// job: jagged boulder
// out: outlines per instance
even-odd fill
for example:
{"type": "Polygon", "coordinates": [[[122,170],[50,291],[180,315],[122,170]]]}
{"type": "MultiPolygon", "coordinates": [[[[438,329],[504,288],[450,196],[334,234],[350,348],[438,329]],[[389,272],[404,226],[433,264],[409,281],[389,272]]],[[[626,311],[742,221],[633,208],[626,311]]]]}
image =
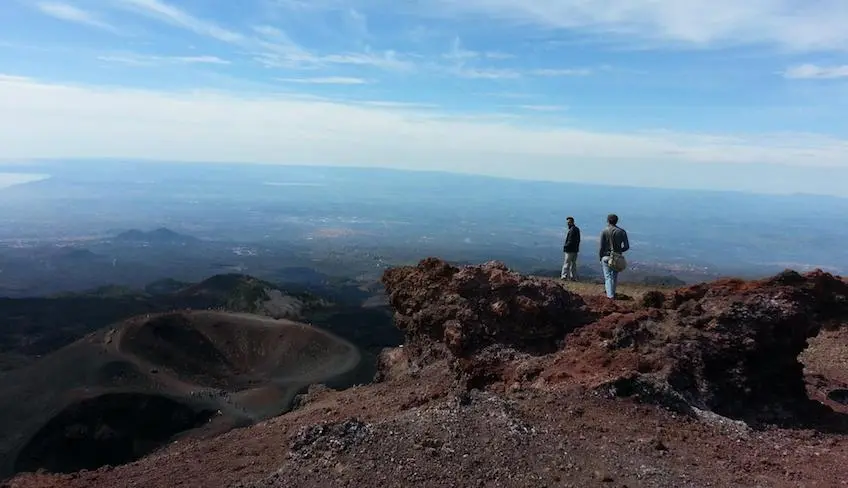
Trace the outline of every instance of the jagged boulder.
{"type": "Polygon", "coordinates": [[[440,259],[428,258],[413,266],[400,267],[387,270],[382,277],[394,315],[396,326],[405,332],[409,343],[422,338],[443,343],[456,358],[467,357],[489,345],[500,344],[531,353],[543,353],[556,351],[560,339],[571,330],[586,323],[589,317],[583,300],[550,280],[525,277],[508,269],[502,262],[489,262],[479,266],[455,267],[440,259]]]}
{"type": "MultiPolygon", "coordinates": [[[[626,364],[639,370],[639,375],[621,375],[635,381],[667,383],[674,392],[693,406],[736,418],[779,420],[791,419],[811,405],[807,397],[799,355],[807,346],[807,340],[817,334],[824,325],[848,319],[848,285],[841,279],[820,271],[804,274],[788,271],[769,279],[755,281],[725,280],[679,289],[666,296],[664,310],[635,313],[601,321],[587,331],[601,337],[608,352],[606,361],[610,364],[626,364]],[[629,363],[621,358],[639,359],[629,363]]],[[[571,351],[577,355],[589,353],[582,351],[571,351]]],[[[591,344],[590,340],[575,344],[591,344]]]]}

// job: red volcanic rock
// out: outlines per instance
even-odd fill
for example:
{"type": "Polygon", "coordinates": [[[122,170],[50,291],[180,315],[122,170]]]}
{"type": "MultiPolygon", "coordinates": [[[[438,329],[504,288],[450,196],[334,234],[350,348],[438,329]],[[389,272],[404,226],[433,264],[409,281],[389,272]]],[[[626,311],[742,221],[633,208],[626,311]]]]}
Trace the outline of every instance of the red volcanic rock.
{"type": "Polygon", "coordinates": [[[404,351],[383,354],[380,367],[384,377],[415,372],[423,364],[447,357],[465,374],[466,387],[520,387],[521,375],[514,373],[535,356],[548,354],[548,361],[531,378],[542,377],[548,384],[570,382],[589,386],[612,385],[619,395],[642,391],[668,405],[692,406],[737,418],[776,420],[786,413],[797,414],[799,406],[808,406],[802,367],[797,358],[824,323],[848,317],[848,284],[832,275],[818,271],[803,275],[789,271],[761,281],[723,280],[680,289],[665,295],[651,292],[637,302],[624,303],[593,299],[585,301],[553,280],[524,277],[493,261],[480,266],[455,267],[436,259],[427,259],[415,266],[390,269],[383,276],[397,326],[408,334],[404,351]]]}
{"type": "Polygon", "coordinates": [[[467,357],[491,344],[501,344],[524,351],[538,353],[556,351],[558,341],[572,329],[587,322],[585,304],[579,296],[571,293],[552,281],[525,277],[511,271],[502,263],[490,262],[480,266],[455,267],[441,260],[429,258],[414,266],[400,267],[387,270],[382,279],[387,291],[397,327],[406,332],[409,343],[423,338],[442,343],[455,357],[467,357]]]}
{"type": "MultiPolygon", "coordinates": [[[[724,280],[675,290],[663,302],[667,307],[601,319],[581,333],[599,338],[596,342],[584,340],[567,351],[577,357],[590,357],[601,342],[608,352],[602,356],[607,368],[613,365],[625,372],[620,377],[651,384],[664,390],[666,386],[689,405],[733,417],[774,421],[796,416],[804,407],[809,407],[799,355],[807,346],[807,340],[818,334],[824,324],[848,320],[848,284],[829,274],[817,271],[803,275],[788,271],[769,279],[756,281],[724,280]]],[[[661,301],[652,296],[650,305],[658,305],[661,301]]],[[[634,386],[630,382],[625,389],[633,390],[634,386]]]]}
{"type": "Polygon", "coordinates": [[[783,407],[790,409],[807,401],[802,366],[797,357],[807,346],[807,340],[818,334],[824,323],[848,318],[848,284],[829,274],[817,271],[803,275],[788,271],[769,279],[749,282],[725,281],[698,287],[676,292],[671,302],[676,304],[676,323],[685,330],[679,338],[667,346],[666,355],[669,359],[667,382],[690,402],[726,415],[742,415],[752,409],[776,411],[783,407]]]}

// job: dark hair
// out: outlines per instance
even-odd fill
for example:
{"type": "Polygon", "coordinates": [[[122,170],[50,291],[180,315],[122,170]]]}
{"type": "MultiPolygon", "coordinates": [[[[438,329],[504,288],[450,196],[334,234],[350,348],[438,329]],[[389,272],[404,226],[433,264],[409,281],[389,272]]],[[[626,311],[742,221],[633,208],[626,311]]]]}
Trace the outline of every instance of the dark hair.
{"type": "Polygon", "coordinates": [[[574,218],[572,216],[568,216],[566,219],[567,221],[571,220],[569,221],[574,221],[574,218]]]}
{"type": "Polygon", "coordinates": [[[618,216],[615,214],[609,214],[607,217],[607,222],[612,225],[617,225],[618,220],[618,216]]]}

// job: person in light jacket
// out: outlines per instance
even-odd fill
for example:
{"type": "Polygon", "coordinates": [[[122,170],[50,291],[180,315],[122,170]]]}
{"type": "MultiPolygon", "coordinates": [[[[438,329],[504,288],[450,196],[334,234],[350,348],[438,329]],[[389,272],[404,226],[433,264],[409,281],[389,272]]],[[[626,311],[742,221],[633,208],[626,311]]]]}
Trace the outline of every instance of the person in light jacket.
{"type": "Polygon", "coordinates": [[[622,254],[630,249],[627,232],[618,226],[618,216],[615,214],[609,214],[607,218],[607,227],[600,233],[599,256],[601,263],[604,276],[606,294],[608,298],[615,299],[617,283],[618,271],[610,268],[608,262],[611,250],[622,254]]]}

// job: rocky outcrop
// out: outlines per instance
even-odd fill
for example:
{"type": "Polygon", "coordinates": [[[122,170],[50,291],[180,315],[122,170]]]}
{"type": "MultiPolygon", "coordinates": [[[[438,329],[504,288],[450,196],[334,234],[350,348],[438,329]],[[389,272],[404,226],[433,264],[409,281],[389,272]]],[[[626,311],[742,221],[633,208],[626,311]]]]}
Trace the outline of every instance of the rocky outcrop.
{"type": "Polygon", "coordinates": [[[445,357],[466,376],[465,387],[552,388],[574,385],[603,389],[619,395],[638,395],[678,410],[697,408],[736,418],[776,420],[791,418],[809,406],[798,356],[823,326],[848,319],[848,285],[842,280],[819,270],[803,275],[789,271],[761,281],[725,280],[683,288],[669,293],[651,292],[627,305],[599,303],[603,310],[567,291],[558,281],[521,276],[497,262],[459,268],[431,257],[414,266],[389,269],[383,277],[397,325],[408,337],[403,351],[385,351],[380,366],[386,376],[415,373],[425,363],[445,357]]]}
{"type": "Polygon", "coordinates": [[[431,258],[422,261],[416,266],[394,268],[386,271],[382,279],[388,293],[396,325],[407,334],[407,340],[414,341],[423,338],[443,343],[455,357],[467,357],[492,344],[500,344],[531,353],[553,352],[566,333],[587,322],[588,315],[583,300],[552,281],[525,277],[510,271],[503,263],[491,262],[478,266],[456,267],[437,259],[431,258]]]}
{"type": "Polygon", "coordinates": [[[677,334],[665,347],[665,377],[671,386],[693,404],[730,416],[744,416],[753,410],[767,417],[790,416],[807,403],[802,364],[798,360],[799,355],[807,346],[807,340],[818,334],[823,325],[848,318],[848,285],[829,274],[818,271],[803,275],[788,271],[767,280],[747,282],[736,280],[719,282],[676,291],[668,298],[670,308],[667,323],[677,328],[677,334]]]}

